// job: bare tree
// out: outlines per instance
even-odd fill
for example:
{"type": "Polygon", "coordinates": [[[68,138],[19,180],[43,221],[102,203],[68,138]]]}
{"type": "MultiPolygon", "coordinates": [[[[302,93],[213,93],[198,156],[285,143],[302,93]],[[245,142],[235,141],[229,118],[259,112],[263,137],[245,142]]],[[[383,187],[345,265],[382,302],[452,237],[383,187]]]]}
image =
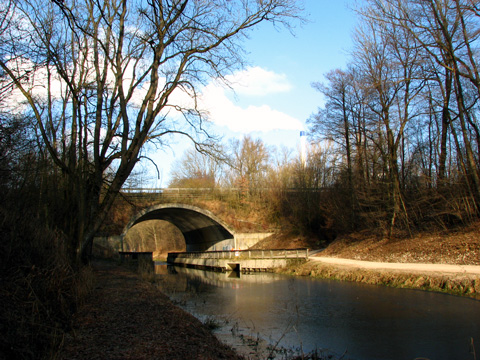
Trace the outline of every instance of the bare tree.
{"type": "Polygon", "coordinates": [[[447,128],[451,131],[457,150],[458,163],[468,186],[470,196],[474,201],[474,206],[478,209],[480,189],[480,179],[478,163],[478,159],[475,155],[473,141],[478,141],[479,128],[473,111],[480,88],[477,51],[480,44],[480,21],[478,9],[479,2],[475,0],[404,1],[398,0],[368,0],[374,10],[371,17],[376,21],[401,27],[424,53],[424,57],[444,71],[437,71],[434,80],[442,90],[443,96],[440,162],[438,172],[439,179],[443,182],[445,173],[447,128]],[[477,90],[472,94],[472,88],[477,90]],[[472,132],[475,136],[472,140],[472,132]]]}
{"type": "Polygon", "coordinates": [[[205,129],[205,114],[197,107],[197,97],[202,86],[212,77],[222,79],[226,73],[242,63],[242,52],[238,40],[257,24],[266,21],[287,23],[298,16],[299,8],[294,0],[212,0],[202,1],[180,0],[138,0],[68,0],[64,1],[24,0],[12,10],[12,18],[17,19],[13,27],[1,34],[2,50],[0,66],[16,91],[25,101],[15,107],[35,117],[42,144],[61,175],[64,188],[62,194],[69,216],[64,227],[73,241],[72,253],[86,261],[91,253],[92,241],[120,189],[141,157],[144,143],[155,141],[162,146],[169,134],[180,133],[199,143],[210,138],[205,129]]]}
{"type": "Polygon", "coordinates": [[[311,133],[318,134],[328,140],[340,143],[346,154],[347,166],[348,187],[352,188],[352,148],[351,141],[352,131],[351,126],[352,120],[352,103],[350,97],[353,92],[349,89],[353,84],[353,79],[347,72],[338,69],[328,72],[325,77],[329,84],[324,84],[317,82],[313,83],[313,87],[324,95],[326,99],[325,109],[320,109],[316,115],[309,119],[311,126],[311,133]]]}
{"type": "Polygon", "coordinates": [[[218,181],[218,176],[220,169],[220,160],[218,157],[197,151],[194,147],[187,150],[182,157],[179,164],[176,164],[171,173],[172,178],[168,187],[202,188],[214,188],[218,181]]]}
{"type": "Polygon", "coordinates": [[[269,165],[270,151],[261,139],[252,139],[249,135],[245,135],[242,140],[234,139],[230,141],[230,155],[228,160],[230,185],[237,187],[250,192],[262,186],[269,169],[269,165]]]}
{"type": "Polygon", "coordinates": [[[148,220],[133,226],[127,233],[125,237],[125,250],[140,251],[148,251],[155,252],[155,255],[162,254],[164,257],[168,252],[185,250],[185,240],[180,230],[175,226],[167,221],[159,220],[148,220]]]}
{"type": "MultiPolygon", "coordinates": [[[[418,105],[425,82],[422,77],[423,53],[414,36],[402,26],[379,15],[379,10],[373,5],[361,11],[364,20],[363,27],[359,27],[355,38],[356,46],[354,53],[356,62],[364,75],[364,79],[371,95],[369,107],[375,117],[379,121],[377,146],[382,152],[386,174],[389,186],[390,216],[390,233],[392,232],[397,216],[401,214],[408,227],[407,209],[404,202],[402,191],[404,186],[406,157],[409,148],[405,134],[411,121],[420,114],[418,105]]],[[[384,3],[375,3],[381,7],[384,3]]]]}

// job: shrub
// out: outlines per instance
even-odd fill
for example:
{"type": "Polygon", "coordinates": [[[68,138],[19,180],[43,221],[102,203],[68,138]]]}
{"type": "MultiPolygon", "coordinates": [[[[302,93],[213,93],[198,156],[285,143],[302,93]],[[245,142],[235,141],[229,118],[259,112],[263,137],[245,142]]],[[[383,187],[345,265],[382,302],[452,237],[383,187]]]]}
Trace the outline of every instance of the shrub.
{"type": "Polygon", "coordinates": [[[3,205],[0,209],[0,281],[2,285],[0,289],[0,358],[19,359],[45,359],[54,358],[65,333],[71,326],[72,315],[76,310],[78,305],[89,291],[92,285],[92,277],[88,268],[77,270],[72,267],[64,249],[65,238],[62,233],[49,229],[34,217],[19,211],[7,209],[3,205]]]}

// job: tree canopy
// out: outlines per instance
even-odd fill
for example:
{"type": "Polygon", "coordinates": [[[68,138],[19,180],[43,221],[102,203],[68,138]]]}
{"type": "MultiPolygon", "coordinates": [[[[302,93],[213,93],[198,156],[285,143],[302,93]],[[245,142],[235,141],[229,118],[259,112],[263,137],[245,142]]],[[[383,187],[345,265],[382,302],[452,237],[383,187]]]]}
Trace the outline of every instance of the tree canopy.
{"type": "Polygon", "coordinates": [[[71,250],[86,259],[89,255],[93,237],[122,186],[143,154],[142,149],[147,142],[155,142],[162,146],[170,133],[178,133],[189,137],[198,144],[208,145],[211,137],[206,128],[207,114],[198,107],[197,98],[203,86],[211,79],[224,79],[224,75],[243,64],[242,38],[259,23],[268,21],[286,24],[299,17],[300,8],[294,0],[223,0],[219,1],[173,0],[69,0],[63,1],[28,0],[4,2],[0,27],[0,60],[2,88],[10,93],[3,100],[16,115],[34,118],[40,153],[51,161],[51,171],[57,175],[64,191],[59,193],[68,209],[62,226],[74,241],[71,250]]]}

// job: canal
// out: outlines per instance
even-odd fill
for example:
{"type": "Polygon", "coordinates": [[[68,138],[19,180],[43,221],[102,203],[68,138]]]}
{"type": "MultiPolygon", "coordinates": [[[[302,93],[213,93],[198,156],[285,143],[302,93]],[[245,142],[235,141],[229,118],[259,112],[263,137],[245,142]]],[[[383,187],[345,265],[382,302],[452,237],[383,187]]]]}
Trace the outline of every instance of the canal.
{"type": "Polygon", "coordinates": [[[162,291],[176,303],[204,322],[215,326],[217,335],[224,341],[246,354],[258,350],[258,358],[266,358],[271,352],[282,360],[288,355],[316,352],[320,354],[333,354],[337,358],[363,360],[382,359],[475,359],[474,350],[480,355],[480,301],[442,294],[361,284],[266,273],[245,274],[231,273],[219,273],[160,265],[156,265],[157,281],[162,291]]]}

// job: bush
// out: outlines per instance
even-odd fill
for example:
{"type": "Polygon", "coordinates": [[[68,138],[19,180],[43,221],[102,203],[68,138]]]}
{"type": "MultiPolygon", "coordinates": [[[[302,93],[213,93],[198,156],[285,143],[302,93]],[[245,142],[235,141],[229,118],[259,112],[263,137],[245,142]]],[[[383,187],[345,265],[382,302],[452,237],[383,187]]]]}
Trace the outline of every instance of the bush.
{"type": "Polygon", "coordinates": [[[45,359],[54,358],[63,338],[64,333],[71,328],[72,313],[76,311],[78,305],[89,291],[93,282],[88,267],[77,271],[71,265],[64,249],[65,238],[62,233],[49,229],[34,217],[19,211],[6,209],[3,205],[0,209],[0,281],[2,285],[0,289],[0,358],[11,359],[45,359]]]}

